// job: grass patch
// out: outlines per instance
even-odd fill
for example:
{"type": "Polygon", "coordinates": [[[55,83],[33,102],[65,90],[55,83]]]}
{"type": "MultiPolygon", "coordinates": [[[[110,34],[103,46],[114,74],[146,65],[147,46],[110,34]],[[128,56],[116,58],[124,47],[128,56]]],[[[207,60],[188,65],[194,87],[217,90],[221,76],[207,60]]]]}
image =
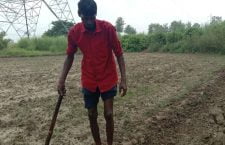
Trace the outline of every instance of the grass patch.
{"type": "Polygon", "coordinates": [[[67,41],[65,36],[52,37],[48,37],[44,36],[46,37],[35,37],[30,39],[26,38],[24,38],[20,39],[17,43],[9,43],[8,47],[1,50],[0,53],[0,57],[24,57],[41,56],[45,56],[56,55],[65,54],[65,52],[67,45],[67,41]]]}
{"type": "Polygon", "coordinates": [[[16,57],[14,56],[19,57],[27,57],[40,56],[44,56],[57,55],[64,54],[63,52],[59,52],[43,51],[31,50],[27,50],[20,48],[11,48],[9,49],[5,49],[1,51],[0,52],[0,57],[16,57]]]}

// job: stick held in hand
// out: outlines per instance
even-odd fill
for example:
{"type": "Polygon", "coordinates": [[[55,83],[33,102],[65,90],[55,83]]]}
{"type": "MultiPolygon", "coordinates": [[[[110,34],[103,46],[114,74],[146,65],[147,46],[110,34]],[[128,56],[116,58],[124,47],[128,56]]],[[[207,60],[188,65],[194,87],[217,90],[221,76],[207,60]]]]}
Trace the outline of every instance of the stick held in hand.
{"type": "Polygon", "coordinates": [[[53,133],[53,131],[56,121],[59,110],[63,97],[63,95],[59,95],[59,96],[55,109],[52,119],[48,134],[47,139],[46,137],[45,145],[49,145],[50,143],[51,138],[53,133]]]}

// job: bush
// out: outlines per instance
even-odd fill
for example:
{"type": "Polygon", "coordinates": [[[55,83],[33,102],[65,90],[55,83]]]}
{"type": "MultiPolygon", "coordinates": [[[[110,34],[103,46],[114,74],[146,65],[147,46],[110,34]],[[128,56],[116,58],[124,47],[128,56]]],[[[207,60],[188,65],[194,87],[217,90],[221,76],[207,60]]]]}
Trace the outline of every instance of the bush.
{"type": "Polygon", "coordinates": [[[225,20],[224,22],[213,24],[206,26],[205,30],[203,34],[200,39],[200,42],[201,52],[207,52],[220,53],[224,54],[225,52],[225,20]]]}
{"type": "Polygon", "coordinates": [[[142,51],[148,47],[148,44],[146,35],[142,34],[138,34],[140,35],[127,35],[121,36],[121,40],[122,46],[125,51],[132,52],[138,52],[142,51]]]}
{"type": "Polygon", "coordinates": [[[183,33],[179,32],[169,32],[168,34],[167,32],[166,39],[167,43],[175,43],[183,39],[183,33]]]}
{"type": "Polygon", "coordinates": [[[3,38],[7,35],[6,34],[5,32],[0,32],[0,50],[7,48],[8,44],[8,43],[12,40],[8,39],[3,38]]]}
{"type": "Polygon", "coordinates": [[[166,43],[166,36],[165,34],[167,33],[152,33],[154,34],[150,34],[147,38],[148,38],[149,45],[148,43],[148,51],[153,52],[159,51],[166,43]]]}
{"type": "Polygon", "coordinates": [[[20,48],[27,50],[34,50],[35,49],[33,45],[31,44],[31,40],[30,40],[27,38],[23,38],[19,40],[16,45],[19,49],[20,48]]]}
{"type": "MultiPolygon", "coordinates": [[[[119,35],[119,39],[121,40],[122,46],[125,51],[132,52],[138,52],[142,51],[146,49],[151,52],[157,52],[155,51],[163,52],[194,53],[198,52],[205,53],[216,53],[225,54],[225,21],[217,21],[219,22],[209,24],[204,26],[201,26],[198,24],[191,25],[190,23],[185,25],[180,22],[174,22],[172,26],[170,31],[156,31],[149,34],[148,35],[144,34],[119,35]]],[[[14,47],[17,47],[24,50],[30,51],[47,52],[51,52],[55,54],[59,52],[61,53],[65,51],[67,45],[67,41],[65,36],[52,37],[42,36],[44,37],[34,38],[30,39],[24,38],[18,41],[14,47]]],[[[4,48],[8,45],[9,41],[3,39],[6,33],[0,33],[0,49],[4,48]]]]}
{"type": "Polygon", "coordinates": [[[19,48],[21,48],[27,50],[47,51],[56,52],[61,52],[65,51],[67,45],[67,41],[65,36],[52,37],[48,37],[44,36],[44,37],[37,38],[33,38],[29,39],[28,38],[24,38],[18,41],[17,46],[19,48]]]}

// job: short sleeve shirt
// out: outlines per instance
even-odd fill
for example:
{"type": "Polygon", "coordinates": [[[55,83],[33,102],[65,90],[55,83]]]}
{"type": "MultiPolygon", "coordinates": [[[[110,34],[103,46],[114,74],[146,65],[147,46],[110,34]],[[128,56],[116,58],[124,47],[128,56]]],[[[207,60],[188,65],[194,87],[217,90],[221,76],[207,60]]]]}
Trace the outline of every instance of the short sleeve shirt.
{"type": "Polygon", "coordinates": [[[77,48],[79,48],[83,54],[83,58],[81,64],[81,82],[83,87],[95,93],[96,88],[98,87],[102,93],[109,90],[117,84],[118,78],[115,62],[114,55],[119,56],[123,54],[123,51],[121,47],[121,44],[117,36],[116,30],[114,26],[108,22],[99,20],[96,20],[96,30],[93,32],[87,31],[82,23],[77,24],[71,28],[68,34],[68,41],[67,54],[72,55],[77,52],[77,48]]]}

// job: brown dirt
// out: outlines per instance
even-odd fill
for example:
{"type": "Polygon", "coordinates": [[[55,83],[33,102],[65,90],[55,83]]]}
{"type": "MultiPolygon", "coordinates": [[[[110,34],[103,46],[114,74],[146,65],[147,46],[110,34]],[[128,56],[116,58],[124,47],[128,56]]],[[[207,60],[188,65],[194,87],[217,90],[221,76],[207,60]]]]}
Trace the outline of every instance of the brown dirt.
{"type": "Polygon", "coordinates": [[[150,117],[146,119],[145,124],[146,130],[150,130],[145,133],[145,140],[142,144],[152,144],[179,145],[225,145],[225,81],[225,69],[224,69],[216,73],[215,79],[211,80],[208,82],[194,89],[183,97],[183,99],[177,100],[173,102],[166,107],[161,110],[150,117]]]}
{"type": "MultiPolygon", "coordinates": [[[[225,59],[223,56],[207,55],[169,54],[131,53],[126,55],[127,71],[129,92],[127,96],[122,98],[116,96],[115,103],[115,145],[144,144],[142,145],[160,144],[201,145],[205,144],[214,145],[224,145],[225,131],[225,99],[224,95],[225,85],[225,59]]],[[[15,58],[0,58],[0,66],[1,70],[0,77],[0,145],[42,145],[44,142],[57,98],[57,94],[55,90],[57,81],[62,65],[64,57],[60,56],[53,57],[15,58]]],[[[88,145],[93,143],[88,123],[87,113],[83,106],[83,99],[80,90],[80,62],[81,56],[78,56],[68,78],[67,85],[67,95],[64,99],[62,104],[52,140],[52,144],[57,145],[88,145]]],[[[101,135],[104,143],[106,141],[102,103],[100,103],[99,110],[99,120],[101,135]]]]}

